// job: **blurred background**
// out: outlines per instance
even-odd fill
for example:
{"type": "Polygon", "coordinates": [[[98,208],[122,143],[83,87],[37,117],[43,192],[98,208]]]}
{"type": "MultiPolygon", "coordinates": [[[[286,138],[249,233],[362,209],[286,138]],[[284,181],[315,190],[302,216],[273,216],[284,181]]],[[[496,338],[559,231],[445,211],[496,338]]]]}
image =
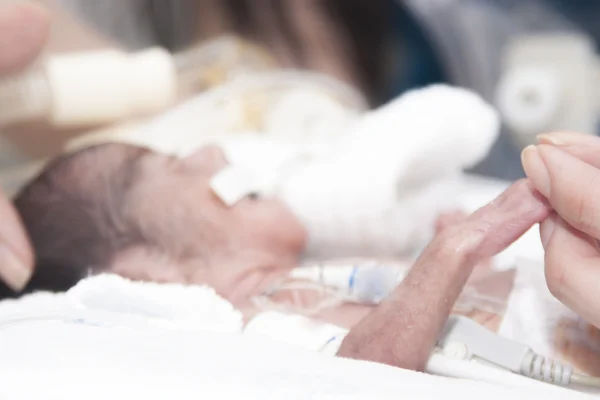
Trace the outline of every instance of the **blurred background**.
{"type": "MultiPolygon", "coordinates": [[[[372,106],[377,106],[408,90],[437,82],[444,82],[472,89],[498,107],[503,121],[503,132],[488,158],[475,168],[474,172],[503,179],[515,179],[523,176],[519,158],[521,148],[535,140],[535,135],[544,131],[562,129],[596,134],[600,107],[599,67],[597,49],[600,32],[600,2],[579,0],[244,0],[41,0],[53,9],[61,23],[55,23],[53,41],[58,52],[110,44],[133,50],[159,45],[178,52],[200,42],[227,34],[234,34],[261,45],[283,66],[315,70],[337,77],[359,89],[372,106]],[[76,43],[64,46],[64,41],[76,43]]],[[[5,138],[10,155],[0,155],[0,168],[45,156],[54,150],[61,135],[32,139],[40,129],[12,129],[5,138]]],[[[419,132],[404,132],[400,134],[415,135],[419,132]]]]}

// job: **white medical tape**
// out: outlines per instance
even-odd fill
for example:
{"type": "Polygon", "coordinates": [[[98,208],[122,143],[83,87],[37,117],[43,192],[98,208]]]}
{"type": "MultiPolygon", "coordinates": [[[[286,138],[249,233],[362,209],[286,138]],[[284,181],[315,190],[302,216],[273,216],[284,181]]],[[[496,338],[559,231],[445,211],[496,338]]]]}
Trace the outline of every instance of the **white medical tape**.
{"type": "Polygon", "coordinates": [[[210,181],[210,188],[227,206],[231,207],[248,195],[261,192],[261,188],[254,176],[248,171],[242,168],[237,167],[233,165],[228,165],[213,176],[210,181]]]}

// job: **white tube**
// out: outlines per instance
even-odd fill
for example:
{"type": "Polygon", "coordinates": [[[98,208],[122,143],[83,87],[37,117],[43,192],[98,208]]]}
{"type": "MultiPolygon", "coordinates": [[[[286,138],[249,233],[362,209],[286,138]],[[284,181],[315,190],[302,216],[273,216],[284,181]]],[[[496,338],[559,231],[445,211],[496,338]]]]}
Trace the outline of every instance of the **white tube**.
{"type": "Polygon", "coordinates": [[[533,380],[511,372],[471,360],[459,360],[447,357],[436,350],[431,356],[426,367],[426,372],[436,375],[454,378],[469,379],[491,383],[498,384],[529,388],[543,388],[547,389],[550,385],[545,383],[533,380]]]}

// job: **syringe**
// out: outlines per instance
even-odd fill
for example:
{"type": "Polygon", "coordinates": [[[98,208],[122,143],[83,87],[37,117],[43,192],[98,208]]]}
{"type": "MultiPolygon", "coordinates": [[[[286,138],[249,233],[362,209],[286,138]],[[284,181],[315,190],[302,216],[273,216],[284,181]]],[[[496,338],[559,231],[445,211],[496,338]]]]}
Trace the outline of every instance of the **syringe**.
{"type": "Polygon", "coordinates": [[[270,68],[273,64],[272,60],[258,48],[233,38],[225,37],[177,54],[172,54],[161,48],[153,48],[133,53],[116,50],[104,50],[52,55],[48,56],[40,65],[19,75],[0,80],[0,127],[35,120],[42,120],[56,127],[93,126],[109,123],[127,118],[153,114],[171,105],[180,99],[226,79],[228,73],[237,68],[258,69],[270,68]]]}

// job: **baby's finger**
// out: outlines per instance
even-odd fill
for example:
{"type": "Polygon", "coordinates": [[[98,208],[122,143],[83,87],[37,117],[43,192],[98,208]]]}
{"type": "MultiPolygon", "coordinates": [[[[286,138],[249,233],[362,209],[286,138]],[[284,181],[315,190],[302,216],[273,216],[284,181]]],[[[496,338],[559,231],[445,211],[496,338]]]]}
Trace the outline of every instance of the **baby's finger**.
{"type": "Polygon", "coordinates": [[[0,75],[4,75],[15,73],[24,68],[34,60],[42,50],[48,37],[49,33],[50,23],[48,14],[40,7],[33,3],[25,2],[3,6],[0,4],[0,75]]]}
{"type": "Polygon", "coordinates": [[[447,229],[451,242],[459,239],[470,243],[462,243],[460,247],[464,250],[470,249],[474,250],[478,262],[482,261],[499,253],[516,240],[535,224],[546,219],[550,211],[547,202],[535,189],[529,180],[523,179],[512,184],[510,188],[490,203],[474,212],[462,223],[447,229]]]}
{"type": "Polygon", "coordinates": [[[552,216],[554,226],[545,245],[546,250],[545,257],[545,271],[548,288],[555,297],[592,324],[600,327],[600,299],[597,295],[597,290],[600,284],[600,257],[596,249],[593,239],[570,226],[558,216],[552,216]]]}
{"type": "Polygon", "coordinates": [[[555,132],[553,133],[538,135],[538,142],[541,144],[546,144],[556,146],[567,152],[577,158],[595,167],[600,168],[600,136],[592,135],[574,132],[555,132]]]}
{"type": "Polygon", "coordinates": [[[454,211],[445,212],[439,215],[435,222],[435,230],[436,234],[440,232],[448,227],[459,223],[465,220],[468,216],[468,214],[461,210],[456,210],[454,211]]]}
{"type": "Polygon", "coordinates": [[[595,238],[600,238],[600,170],[582,161],[557,147],[545,145],[527,147],[523,153],[523,166],[528,177],[535,187],[548,201],[554,210],[571,226],[595,238]]]}

